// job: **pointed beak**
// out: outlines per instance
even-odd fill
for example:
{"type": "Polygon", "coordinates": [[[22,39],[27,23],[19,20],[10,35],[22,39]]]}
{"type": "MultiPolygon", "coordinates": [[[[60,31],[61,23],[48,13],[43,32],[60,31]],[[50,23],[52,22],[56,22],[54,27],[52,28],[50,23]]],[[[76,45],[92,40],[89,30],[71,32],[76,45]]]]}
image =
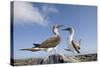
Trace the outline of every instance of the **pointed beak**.
{"type": "Polygon", "coordinates": [[[66,29],[61,29],[64,31],[66,31],[66,29]]]}
{"type": "Polygon", "coordinates": [[[63,25],[58,25],[58,28],[65,26],[63,25]]]}
{"type": "Polygon", "coordinates": [[[61,30],[65,31],[69,31],[71,29],[68,28],[66,28],[61,30]]]}

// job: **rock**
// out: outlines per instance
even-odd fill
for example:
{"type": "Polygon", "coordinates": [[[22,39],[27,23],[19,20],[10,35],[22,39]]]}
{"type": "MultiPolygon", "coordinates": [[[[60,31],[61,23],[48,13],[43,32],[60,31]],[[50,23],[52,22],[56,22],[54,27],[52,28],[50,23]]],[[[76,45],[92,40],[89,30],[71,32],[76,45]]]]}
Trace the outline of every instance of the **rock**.
{"type": "Polygon", "coordinates": [[[81,61],[76,58],[77,57],[72,56],[68,56],[66,57],[62,54],[56,54],[48,56],[46,58],[42,59],[43,60],[39,63],[42,64],[49,64],[62,63],[68,63],[79,62],[81,61]]]}

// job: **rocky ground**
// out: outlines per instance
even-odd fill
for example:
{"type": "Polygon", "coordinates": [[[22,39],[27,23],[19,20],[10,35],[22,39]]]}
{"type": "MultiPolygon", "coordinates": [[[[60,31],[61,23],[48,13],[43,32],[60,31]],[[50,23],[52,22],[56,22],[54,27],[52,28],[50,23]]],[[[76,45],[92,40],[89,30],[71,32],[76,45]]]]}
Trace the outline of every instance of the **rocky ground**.
{"type": "Polygon", "coordinates": [[[88,54],[86,55],[82,55],[76,56],[81,62],[92,61],[97,61],[97,54],[88,54]]]}
{"type": "Polygon", "coordinates": [[[69,63],[82,62],[95,61],[97,61],[97,54],[88,54],[84,55],[72,56],[66,56],[62,54],[57,54],[59,55],[52,55],[45,58],[34,58],[20,59],[16,59],[12,60],[14,61],[12,64],[12,65],[17,66],[30,65],[36,65],[45,64],[49,64],[62,63],[69,63]]]}

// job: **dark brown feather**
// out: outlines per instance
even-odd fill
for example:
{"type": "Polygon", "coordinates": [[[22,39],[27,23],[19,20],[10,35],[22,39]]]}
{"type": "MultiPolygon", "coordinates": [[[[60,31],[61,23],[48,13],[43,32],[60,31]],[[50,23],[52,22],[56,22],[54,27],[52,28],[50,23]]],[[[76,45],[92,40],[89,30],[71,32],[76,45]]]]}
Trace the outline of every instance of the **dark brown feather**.
{"type": "Polygon", "coordinates": [[[80,53],[79,49],[81,48],[79,46],[78,48],[72,39],[72,42],[71,42],[73,46],[77,53],[80,53]]]}
{"type": "Polygon", "coordinates": [[[56,36],[52,37],[48,39],[43,42],[42,42],[40,46],[37,47],[41,48],[45,48],[56,47],[60,42],[60,37],[58,36],[54,37],[56,36]]]}

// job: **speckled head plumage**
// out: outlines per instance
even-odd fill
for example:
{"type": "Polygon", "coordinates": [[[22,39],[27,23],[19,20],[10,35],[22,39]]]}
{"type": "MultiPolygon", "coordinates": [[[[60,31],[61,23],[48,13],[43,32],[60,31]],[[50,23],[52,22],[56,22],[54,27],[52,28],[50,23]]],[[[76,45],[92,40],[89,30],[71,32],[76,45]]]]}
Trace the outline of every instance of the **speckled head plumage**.
{"type": "Polygon", "coordinates": [[[60,25],[56,24],[54,26],[53,24],[52,30],[55,35],[60,33],[57,31],[60,30],[58,29],[64,25],[60,25]]]}

